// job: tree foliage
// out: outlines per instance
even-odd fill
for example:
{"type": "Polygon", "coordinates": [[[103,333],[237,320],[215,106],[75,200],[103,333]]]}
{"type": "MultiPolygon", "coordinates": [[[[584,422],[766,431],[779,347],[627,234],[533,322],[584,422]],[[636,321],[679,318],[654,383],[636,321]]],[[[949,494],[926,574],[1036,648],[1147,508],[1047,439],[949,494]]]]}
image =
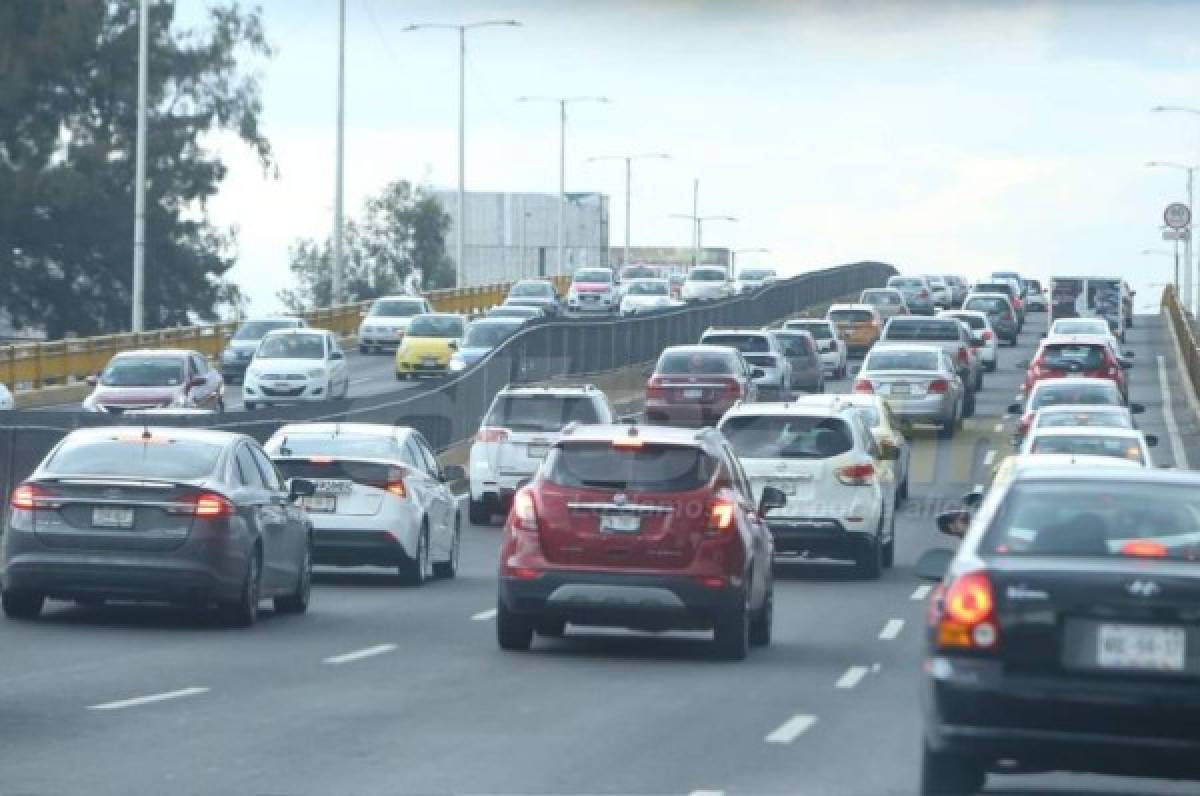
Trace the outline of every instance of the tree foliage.
{"type": "MultiPolygon", "coordinates": [[[[50,337],[111,332],[128,328],[131,299],[137,94],[138,0],[5,0],[0,5],[0,302],[18,325],[42,326],[50,337]]],[[[204,31],[175,29],[175,0],[153,0],[150,9],[149,102],[147,152],[146,327],[151,328],[213,317],[215,306],[230,299],[224,275],[233,264],[236,240],[233,232],[210,224],[204,208],[227,174],[223,162],[205,144],[211,134],[227,130],[251,147],[266,169],[272,165],[271,147],[259,127],[261,100],[256,78],[238,75],[239,57],[270,55],[258,12],[242,10],[236,3],[211,9],[204,31]]]]}
{"type": "MultiPolygon", "coordinates": [[[[388,184],[380,193],[366,199],[361,221],[347,221],[343,235],[343,289],[348,301],[363,300],[402,291],[412,273],[419,272],[423,290],[453,286],[452,265],[445,252],[445,233],[450,220],[438,202],[402,179],[388,184]]],[[[330,305],[332,292],[333,241],[327,240],[301,239],[291,246],[289,266],[297,287],[280,291],[278,296],[289,308],[296,311],[330,305]]]]}

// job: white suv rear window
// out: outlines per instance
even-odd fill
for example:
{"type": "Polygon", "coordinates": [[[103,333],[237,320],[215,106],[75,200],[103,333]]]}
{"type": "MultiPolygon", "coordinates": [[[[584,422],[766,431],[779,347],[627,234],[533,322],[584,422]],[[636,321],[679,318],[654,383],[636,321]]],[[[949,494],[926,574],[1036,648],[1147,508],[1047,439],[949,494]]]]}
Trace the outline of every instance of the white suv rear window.
{"type": "Polygon", "coordinates": [[[739,458],[787,458],[820,459],[841,455],[854,449],[854,437],[848,425],[841,418],[818,416],[755,415],[738,415],[727,418],[721,425],[721,429],[739,458]]]}
{"type": "Polygon", "coordinates": [[[483,425],[517,431],[558,432],[567,424],[573,422],[592,424],[602,422],[590,397],[566,395],[508,395],[497,398],[483,425]]]}

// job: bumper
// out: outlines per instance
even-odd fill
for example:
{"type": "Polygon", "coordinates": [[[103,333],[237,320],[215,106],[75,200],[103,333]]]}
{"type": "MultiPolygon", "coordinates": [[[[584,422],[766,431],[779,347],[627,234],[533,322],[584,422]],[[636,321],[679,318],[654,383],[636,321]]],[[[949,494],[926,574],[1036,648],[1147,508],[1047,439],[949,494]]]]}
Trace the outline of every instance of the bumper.
{"type": "Polygon", "coordinates": [[[794,369],[790,386],[794,389],[810,391],[814,391],[819,387],[823,385],[823,377],[822,373],[815,370],[809,370],[797,373],[794,369]]]}
{"type": "Polygon", "coordinates": [[[272,387],[267,387],[256,381],[249,381],[242,384],[243,401],[275,404],[298,403],[323,400],[327,397],[325,383],[317,384],[309,382],[295,382],[296,386],[285,389],[279,389],[272,387]]]}
{"type": "Polygon", "coordinates": [[[609,298],[600,298],[589,300],[580,300],[576,298],[570,298],[568,301],[568,309],[575,312],[613,312],[619,310],[619,303],[609,298]]]}
{"type": "Polygon", "coordinates": [[[697,428],[705,426],[714,426],[730,407],[726,404],[696,404],[651,402],[645,405],[644,412],[647,422],[655,424],[697,428]]]}
{"type": "Polygon", "coordinates": [[[717,616],[740,606],[743,599],[742,588],[730,586],[712,588],[684,575],[636,575],[584,572],[567,572],[550,570],[532,581],[501,577],[499,584],[499,600],[512,612],[526,616],[562,618],[574,624],[654,630],[711,628],[717,616]]]}
{"type": "Polygon", "coordinates": [[[1193,720],[1200,707],[1200,696],[1192,683],[1139,682],[1006,673],[1000,662],[940,657],[926,664],[927,675],[922,689],[929,747],[974,756],[988,763],[1001,759],[1015,759],[1023,768],[1076,770],[1118,774],[1162,776],[1200,776],[1200,726],[1193,720]]]}
{"type": "Polygon", "coordinates": [[[410,556],[398,534],[388,531],[353,529],[318,529],[313,530],[313,561],[318,564],[338,566],[394,566],[409,560],[410,556]]]}
{"type": "Polygon", "coordinates": [[[360,346],[368,346],[389,349],[396,349],[403,340],[403,336],[386,336],[365,334],[360,334],[358,341],[360,346]]]}
{"type": "Polygon", "coordinates": [[[177,554],[97,554],[97,550],[85,553],[48,552],[17,555],[6,564],[2,580],[6,589],[38,593],[61,599],[99,598],[144,601],[164,601],[201,604],[219,600],[232,600],[239,596],[246,557],[231,556],[215,562],[190,560],[177,554]]]}
{"type": "Polygon", "coordinates": [[[946,424],[953,421],[954,406],[952,400],[948,396],[944,397],[901,400],[886,398],[889,407],[898,420],[910,423],[946,424]]]}
{"type": "Polygon", "coordinates": [[[470,496],[472,500],[492,503],[496,508],[506,508],[510,503],[521,482],[532,478],[536,471],[532,471],[526,474],[514,474],[490,475],[485,478],[472,478],[470,485],[470,496]]]}
{"type": "Polygon", "coordinates": [[[798,555],[802,556],[852,558],[862,540],[872,534],[878,525],[878,516],[865,518],[862,523],[849,523],[833,517],[803,517],[773,518],[767,522],[774,541],[776,555],[798,555]]]}
{"type": "Polygon", "coordinates": [[[936,306],[934,302],[929,300],[907,299],[906,303],[911,313],[918,315],[929,315],[931,316],[936,314],[936,306]]]}

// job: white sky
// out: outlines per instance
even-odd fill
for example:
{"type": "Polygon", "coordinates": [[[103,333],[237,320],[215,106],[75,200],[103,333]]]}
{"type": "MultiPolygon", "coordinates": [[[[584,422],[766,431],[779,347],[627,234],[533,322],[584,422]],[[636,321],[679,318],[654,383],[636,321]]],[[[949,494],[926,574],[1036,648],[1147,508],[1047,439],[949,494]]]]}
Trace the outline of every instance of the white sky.
{"type": "MultiPolygon", "coordinates": [[[[1200,116],[1149,113],[1154,104],[1200,104],[1200,4],[1188,2],[821,2],[746,0],[557,0],[506,2],[431,0],[347,0],[346,207],[356,213],[365,196],[397,177],[447,187],[456,183],[457,41],[453,31],[401,32],[405,24],[516,17],[525,27],[486,29],[469,34],[467,75],[467,189],[553,192],[557,186],[556,106],[516,104],[518,95],[605,94],[614,104],[574,107],[568,133],[567,190],[599,190],[611,195],[613,244],[624,239],[623,172],[618,163],[586,164],[587,156],[632,151],[669,151],[675,160],[634,165],[633,244],[687,245],[690,225],[669,215],[690,210],[692,177],[701,179],[701,213],[737,215],[741,223],[707,226],[705,244],[770,248],[771,254],[746,257],[790,272],[872,257],[906,269],[979,275],[1001,266],[1040,276],[1071,272],[1123,274],[1148,301],[1172,269],[1169,257],[1142,256],[1143,248],[1167,249],[1158,232],[1163,204],[1184,196],[1183,173],[1144,168],[1145,160],[1200,160],[1200,116]]],[[[241,259],[231,276],[250,291],[256,312],[275,309],[274,292],[287,283],[286,246],[298,236],[325,236],[332,225],[337,3],[333,0],[262,0],[264,24],[278,55],[261,63],[265,110],[262,125],[275,148],[281,177],[267,180],[246,150],[220,142],[232,170],[211,209],[214,220],[239,227],[241,259]]],[[[179,0],[181,25],[196,21],[208,3],[179,0]]]]}

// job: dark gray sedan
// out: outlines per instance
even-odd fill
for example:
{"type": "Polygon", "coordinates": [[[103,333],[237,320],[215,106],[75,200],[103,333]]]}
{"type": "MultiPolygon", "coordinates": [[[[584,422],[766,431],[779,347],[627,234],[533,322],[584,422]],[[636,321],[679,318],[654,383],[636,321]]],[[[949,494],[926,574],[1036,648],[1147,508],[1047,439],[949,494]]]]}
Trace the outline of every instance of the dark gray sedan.
{"type": "Polygon", "coordinates": [[[260,600],[273,597],[276,612],[301,613],[307,610],[311,580],[311,525],[305,512],[294,504],[298,497],[313,495],[313,483],[295,478],[286,486],[272,462],[250,436],[219,431],[138,426],[75,430],[57,444],[29,478],[14,490],[0,548],[0,581],[4,614],[13,619],[36,619],[48,597],[94,604],[109,600],[166,602],[206,607],[215,604],[227,625],[247,626],[256,622],[260,600]]]}
{"type": "Polygon", "coordinates": [[[547,280],[520,280],[512,286],[505,301],[505,305],[538,307],[549,316],[556,316],[560,313],[561,307],[560,300],[553,283],[547,280]]]}
{"type": "Polygon", "coordinates": [[[785,356],[791,365],[791,382],[790,386],[792,390],[801,390],[811,393],[824,393],[824,370],[820,354],[815,340],[809,331],[780,329],[773,331],[781,344],[785,356]]]}

